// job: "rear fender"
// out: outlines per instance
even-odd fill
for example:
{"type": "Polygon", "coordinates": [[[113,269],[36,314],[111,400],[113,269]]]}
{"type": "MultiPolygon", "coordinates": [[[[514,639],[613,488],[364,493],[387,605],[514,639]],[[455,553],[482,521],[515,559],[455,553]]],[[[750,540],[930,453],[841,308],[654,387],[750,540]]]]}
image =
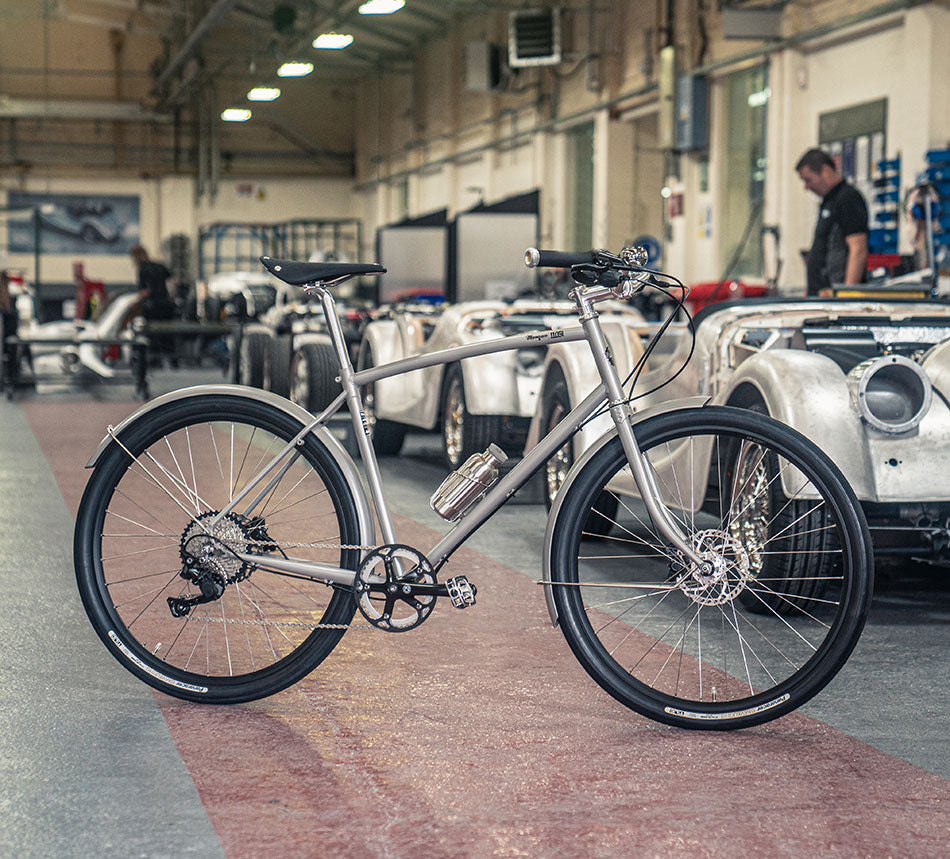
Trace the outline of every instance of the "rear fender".
{"type": "MultiPolygon", "coordinates": [[[[86,468],[94,468],[110,445],[117,444],[112,436],[118,436],[128,427],[155,409],[172,402],[195,397],[218,395],[255,400],[278,409],[303,425],[311,423],[314,417],[302,407],[271,392],[249,387],[222,384],[195,386],[170,392],[146,403],[116,426],[104,437],[87,463],[86,468]]],[[[324,425],[312,429],[312,434],[324,445],[340,469],[353,495],[358,517],[362,545],[375,545],[375,529],[373,517],[357,466],[341,444],[324,425]]]]}

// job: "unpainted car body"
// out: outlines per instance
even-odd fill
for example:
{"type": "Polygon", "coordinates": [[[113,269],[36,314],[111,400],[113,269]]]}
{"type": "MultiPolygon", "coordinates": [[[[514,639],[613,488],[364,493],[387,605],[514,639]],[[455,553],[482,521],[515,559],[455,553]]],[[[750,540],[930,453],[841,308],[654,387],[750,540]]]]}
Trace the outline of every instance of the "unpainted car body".
{"type": "MultiPolygon", "coordinates": [[[[771,415],[812,439],[841,469],[865,508],[878,551],[946,553],[950,538],[950,304],[936,301],[888,299],[765,299],[715,305],[695,317],[696,347],[689,364],[669,384],[633,403],[636,410],[676,398],[701,395],[711,403],[744,407],[771,415]]],[[[532,429],[530,447],[551,417],[544,412],[555,386],[567,387],[572,405],[598,381],[595,371],[573,342],[552,346],[545,360],[544,385],[532,429]]],[[[646,392],[673,376],[688,359],[691,338],[685,325],[677,323],[668,333],[666,351],[651,357],[635,389],[646,392]]],[[[611,427],[604,416],[581,430],[557,472],[550,464],[552,493],[563,480],[568,466],[611,427]]],[[[632,365],[622,351],[614,351],[622,378],[632,365]]],[[[707,485],[696,485],[690,494],[699,509],[707,485]]],[[[791,470],[781,475],[784,489],[795,484],[795,474],[791,470]]],[[[612,488],[632,493],[631,486],[612,488]]]]}
{"type": "MultiPolygon", "coordinates": [[[[520,454],[539,395],[546,345],[507,351],[463,360],[456,364],[433,366],[377,382],[369,398],[376,425],[398,434],[398,428],[442,429],[448,463],[453,467],[491,441],[499,444],[510,454],[520,454]]],[[[576,307],[572,302],[520,299],[512,302],[484,301],[429,307],[396,307],[387,318],[370,322],[365,330],[360,357],[360,367],[372,366],[463,345],[546,329],[577,326],[576,307]]],[[[618,306],[618,312],[610,317],[617,327],[644,325],[642,314],[618,306]]]]}

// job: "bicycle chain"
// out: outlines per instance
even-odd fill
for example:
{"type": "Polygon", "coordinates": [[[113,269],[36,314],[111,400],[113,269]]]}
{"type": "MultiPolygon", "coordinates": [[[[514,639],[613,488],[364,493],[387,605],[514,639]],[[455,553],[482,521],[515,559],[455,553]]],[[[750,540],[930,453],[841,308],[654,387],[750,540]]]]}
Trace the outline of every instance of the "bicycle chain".
{"type": "MultiPolygon", "coordinates": [[[[308,629],[312,631],[319,629],[376,629],[372,624],[342,624],[320,623],[313,624],[289,621],[276,621],[207,617],[194,617],[191,619],[205,622],[244,625],[271,626],[308,629]]],[[[312,548],[373,550],[379,547],[369,546],[340,544],[283,542],[279,545],[283,548],[312,548]]],[[[274,545],[273,541],[248,540],[239,541],[242,546],[260,545],[270,547],[274,545]]],[[[224,545],[229,545],[227,541],[221,540],[224,545]]]]}

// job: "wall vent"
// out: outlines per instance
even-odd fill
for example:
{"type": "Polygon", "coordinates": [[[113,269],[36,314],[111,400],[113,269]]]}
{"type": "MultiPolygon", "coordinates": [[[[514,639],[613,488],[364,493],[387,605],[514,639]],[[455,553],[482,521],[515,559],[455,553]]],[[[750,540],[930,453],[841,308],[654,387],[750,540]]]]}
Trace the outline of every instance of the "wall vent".
{"type": "Polygon", "coordinates": [[[509,52],[508,65],[512,68],[552,65],[561,63],[561,33],[559,8],[551,9],[534,9],[513,11],[509,15],[509,52]]]}

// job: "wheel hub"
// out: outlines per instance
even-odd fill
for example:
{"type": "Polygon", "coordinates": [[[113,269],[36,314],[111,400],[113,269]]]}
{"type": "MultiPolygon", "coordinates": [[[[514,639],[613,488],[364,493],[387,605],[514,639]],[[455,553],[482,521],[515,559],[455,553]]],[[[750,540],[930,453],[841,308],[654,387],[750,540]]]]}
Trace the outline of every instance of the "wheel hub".
{"type": "Polygon", "coordinates": [[[250,521],[231,513],[227,514],[212,526],[211,521],[220,514],[216,511],[208,511],[196,517],[184,529],[180,542],[180,553],[183,566],[190,567],[196,564],[213,566],[216,572],[224,576],[228,583],[242,580],[250,574],[250,568],[233,553],[246,553],[251,551],[250,541],[256,540],[263,528],[262,524],[250,521]]]}
{"type": "Polygon", "coordinates": [[[675,584],[694,602],[705,606],[722,605],[732,601],[744,590],[750,577],[750,565],[749,556],[742,543],[729,533],[719,529],[709,529],[696,533],[693,538],[694,548],[697,554],[711,568],[707,573],[692,566],[679,572],[675,584]]]}

